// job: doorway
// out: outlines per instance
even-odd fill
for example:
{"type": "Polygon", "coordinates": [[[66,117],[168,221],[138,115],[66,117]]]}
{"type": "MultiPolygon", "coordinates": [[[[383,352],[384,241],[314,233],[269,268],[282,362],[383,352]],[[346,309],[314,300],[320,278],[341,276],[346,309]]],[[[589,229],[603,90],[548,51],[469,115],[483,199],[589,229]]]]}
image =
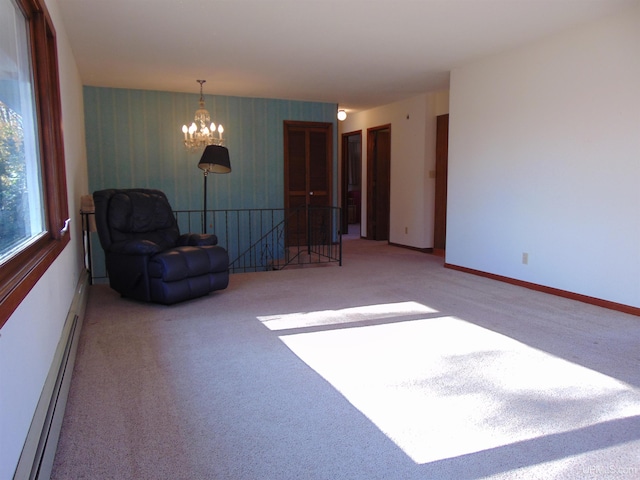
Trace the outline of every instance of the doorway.
{"type": "Polygon", "coordinates": [[[390,212],[390,166],[391,144],[391,124],[367,129],[367,238],[371,240],[389,240],[390,212]]]}
{"type": "Polygon", "coordinates": [[[435,209],[434,232],[434,254],[441,256],[445,256],[446,241],[447,192],[448,172],[448,136],[449,114],[437,116],[436,151],[436,170],[435,193],[435,209]]]}
{"type": "Polygon", "coordinates": [[[309,230],[314,227],[313,223],[322,223],[328,221],[329,211],[315,215],[310,220],[308,208],[317,206],[328,207],[332,204],[331,194],[332,190],[332,136],[333,124],[316,122],[284,121],[284,205],[288,216],[293,215],[287,223],[286,238],[287,245],[303,245],[307,243],[309,230]]]}
{"type": "Polygon", "coordinates": [[[361,176],[362,154],[362,131],[349,132],[342,135],[342,212],[343,212],[341,229],[344,234],[360,236],[361,210],[361,176]]]}

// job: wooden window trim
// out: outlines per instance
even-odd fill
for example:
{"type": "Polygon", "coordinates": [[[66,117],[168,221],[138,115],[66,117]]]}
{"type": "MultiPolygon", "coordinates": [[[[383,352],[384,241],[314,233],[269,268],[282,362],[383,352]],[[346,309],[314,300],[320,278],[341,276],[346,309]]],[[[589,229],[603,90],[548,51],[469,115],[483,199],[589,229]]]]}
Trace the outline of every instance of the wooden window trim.
{"type": "Polygon", "coordinates": [[[46,230],[45,234],[6,262],[0,269],[0,328],[5,324],[15,310],[69,242],[70,236],[68,231],[62,231],[68,216],[68,208],[64,149],[63,145],[61,105],[55,29],[43,0],[15,0],[25,16],[29,36],[36,109],[36,123],[38,127],[42,182],[44,194],[43,199],[46,215],[46,230]]]}

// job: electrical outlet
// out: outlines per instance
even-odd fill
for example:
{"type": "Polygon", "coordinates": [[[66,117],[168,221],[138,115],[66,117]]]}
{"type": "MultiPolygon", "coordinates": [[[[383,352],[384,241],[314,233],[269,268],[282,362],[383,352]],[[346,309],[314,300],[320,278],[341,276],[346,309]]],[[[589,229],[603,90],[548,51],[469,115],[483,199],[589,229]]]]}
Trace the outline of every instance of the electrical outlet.
{"type": "Polygon", "coordinates": [[[408,227],[405,227],[405,234],[408,234],[408,227]]]}
{"type": "Polygon", "coordinates": [[[522,255],[522,262],[524,265],[528,265],[529,255],[527,252],[523,252],[522,255]]]}

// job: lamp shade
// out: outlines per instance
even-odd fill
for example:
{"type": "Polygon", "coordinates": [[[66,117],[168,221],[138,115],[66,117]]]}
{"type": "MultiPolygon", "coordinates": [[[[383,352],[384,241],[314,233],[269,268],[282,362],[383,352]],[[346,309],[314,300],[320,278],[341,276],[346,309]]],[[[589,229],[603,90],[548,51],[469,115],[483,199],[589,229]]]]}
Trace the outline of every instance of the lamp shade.
{"type": "Polygon", "coordinates": [[[207,173],[227,173],[231,172],[229,152],[226,147],[217,145],[208,145],[205,149],[201,158],[198,164],[198,167],[207,173]]]}

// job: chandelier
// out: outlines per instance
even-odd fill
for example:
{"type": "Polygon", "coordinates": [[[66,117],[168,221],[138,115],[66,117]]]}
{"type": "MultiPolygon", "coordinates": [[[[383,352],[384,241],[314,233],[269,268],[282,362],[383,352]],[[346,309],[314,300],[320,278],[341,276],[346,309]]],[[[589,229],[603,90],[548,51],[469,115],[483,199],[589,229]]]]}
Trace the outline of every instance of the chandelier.
{"type": "Polygon", "coordinates": [[[184,145],[189,152],[195,152],[209,145],[224,145],[223,136],[224,128],[220,123],[217,127],[211,120],[210,113],[204,108],[203,85],[207,80],[196,80],[200,85],[200,91],[199,108],[195,113],[194,121],[189,127],[183,125],[182,130],[184,137],[184,145]]]}

